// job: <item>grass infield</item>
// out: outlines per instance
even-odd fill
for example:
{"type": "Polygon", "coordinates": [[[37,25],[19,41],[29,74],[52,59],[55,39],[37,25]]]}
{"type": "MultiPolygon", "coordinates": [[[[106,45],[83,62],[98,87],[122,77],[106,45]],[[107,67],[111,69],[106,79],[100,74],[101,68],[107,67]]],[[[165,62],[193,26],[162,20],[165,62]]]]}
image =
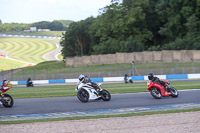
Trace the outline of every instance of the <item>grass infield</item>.
{"type": "Polygon", "coordinates": [[[45,61],[44,57],[42,56],[49,52],[55,49],[56,49],[56,45],[53,43],[43,40],[28,38],[0,38],[0,49],[6,52],[9,57],[24,61],[29,62],[35,63],[39,63],[45,61]]]}
{"type": "Polygon", "coordinates": [[[1,57],[0,58],[0,70],[9,70],[19,68],[24,66],[26,64],[16,61],[15,61],[1,57]]]}

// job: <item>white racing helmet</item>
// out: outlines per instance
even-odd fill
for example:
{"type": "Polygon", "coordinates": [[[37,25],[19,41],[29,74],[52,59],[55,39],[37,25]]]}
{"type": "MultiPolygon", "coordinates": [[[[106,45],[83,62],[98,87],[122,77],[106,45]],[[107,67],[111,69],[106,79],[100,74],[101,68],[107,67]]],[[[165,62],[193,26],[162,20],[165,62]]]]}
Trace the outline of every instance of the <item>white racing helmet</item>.
{"type": "Polygon", "coordinates": [[[86,76],[82,74],[80,75],[79,76],[79,81],[82,81],[80,82],[84,81],[85,77],[86,76]]]}

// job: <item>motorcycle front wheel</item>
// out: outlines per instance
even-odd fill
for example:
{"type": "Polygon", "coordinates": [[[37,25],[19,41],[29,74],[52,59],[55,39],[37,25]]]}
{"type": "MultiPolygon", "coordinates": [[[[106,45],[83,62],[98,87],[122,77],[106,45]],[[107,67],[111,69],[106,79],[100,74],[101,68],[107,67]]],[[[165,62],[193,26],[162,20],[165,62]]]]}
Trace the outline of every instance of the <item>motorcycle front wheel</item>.
{"type": "Polygon", "coordinates": [[[171,96],[174,98],[178,97],[179,93],[178,92],[175,88],[171,87],[170,88],[170,92],[173,94],[171,96]]]}
{"type": "Polygon", "coordinates": [[[161,99],[162,98],[160,90],[156,88],[152,88],[150,92],[152,96],[156,99],[161,99]]]}
{"type": "Polygon", "coordinates": [[[101,97],[103,101],[110,101],[111,97],[111,94],[106,90],[102,90],[100,94],[101,94],[101,97]]]}
{"type": "Polygon", "coordinates": [[[88,102],[89,98],[89,94],[86,90],[82,89],[77,92],[77,96],[80,101],[84,103],[88,102]]]}
{"type": "Polygon", "coordinates": [[[8,94],[3,94],[2,101],[3,106],[7,108],[9,108],[13,106],[14,102],[13,98],[8,94]]]}

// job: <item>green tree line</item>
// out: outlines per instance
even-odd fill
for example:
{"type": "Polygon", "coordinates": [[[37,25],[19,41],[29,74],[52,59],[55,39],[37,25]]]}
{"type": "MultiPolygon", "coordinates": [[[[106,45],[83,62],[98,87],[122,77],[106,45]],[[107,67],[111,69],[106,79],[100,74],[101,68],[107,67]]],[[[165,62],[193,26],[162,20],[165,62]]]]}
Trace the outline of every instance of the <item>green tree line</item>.
{"type": "Polygon", "coordinates": [[[6,23],[4,24],[0,24],[0,32],[4,33],[13,32],[14,31],[15,32],[22,31],[30,29],[30,24],[16,23],[6,23]]]}
{"type": "Polygon", "coordinates": [[[47,21],[36,22],[34,23],[29,24],[19,23],[2,23],[1,19],[0,21],[0,32],[5,33],[12,32],[16,32],[20,31],[29,30],[31,26],[32,27],[37,27],[37,29],[49,29],[53,31],[66,31],[70,23],[74,22],[70,20],[55,20],[51,22],[47,21]]]}
{"type": "Polygon", "coordinates": [[[100,14],[96,18],[90,17],[84,20],[77,22],[71,23],[67,31],[64,35],[64,39],[60,42],[63,46],[62,54],[66,57],[79,56],[95,54],[107,54],[119,52],[135,52],[147,50],[147,51],[156,50],[181,50],[186,49],[190,50],[195,49],[200,49],[200,0],[122,0],[111,0],[111,4],[99,10],[100,14]]]}

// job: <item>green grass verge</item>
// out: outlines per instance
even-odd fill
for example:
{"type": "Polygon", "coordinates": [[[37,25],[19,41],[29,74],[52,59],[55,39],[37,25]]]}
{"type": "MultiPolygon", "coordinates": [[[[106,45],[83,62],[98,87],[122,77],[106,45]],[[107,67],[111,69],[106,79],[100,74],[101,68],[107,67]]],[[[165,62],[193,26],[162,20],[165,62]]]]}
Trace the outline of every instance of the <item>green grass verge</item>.
{"type": "Polygon", "coordinates": [[[65,118],[51,119],[47,119],[35,120],[31,120],[15,121],[10,121],[0,122],[0,124],[19,124],[28,123],[43,122],[61,121],[68,120],[75,120],[90,119],[104,118],[119,117],[123,117],[138,116],[152,115],[161,114],[175,113],[179,113],[188,112],[200,111],[200,108],[196,108],[198,109],[192,109],[182,110],[178,110],[162,111],[148,112],[136,113],[124,114],[116,115],[112,115],[98,116],[82,117],[65,118]]]}
{"type": "Polygon", "coordinates": [[[12,61],[14,60],[7,59],[3,57],[0,57],[0,70],[9,70],[23,67],[25,64],[17,61],[12,61]]]}
{"type": "Polygon", "coordinates": [[[58,58],[59,60],[63,60],[63,56],[60,54],[59,53],[58,58]]]}
{"type": "MultiPolygon", "coordinates": [[[[62,86],[54,85],[49,85],[51,86],[36,87],[32,88],[32,87],[27,88],[25,87],[21,88],[17,88],[13,87],[14,88],[10,89],[8,93],[12,95],[14,99],[19,98],[34,98],[53,97],[61,97],[72,96],[76,96],[75,87],[77,86],[73,85],[60,85],[62,86]]],[[[120,83],[104,84],[103,83],[102,88],[107,90],[111,93],[113,94],[124,93],[146,92],[148,92],[147,87],[145,82],[141,82],[143,83],[136,83],[130,84],[120,83]]],[[[178,90],[189,89],[195,89],[199,88],[200,84],[200,82],[175,82],[170,84],[178,90]]]]}
{"type": "MultiPolygon", "coordinates": [[[[56,77],[61,78],[59,79],[66,78],[77,78],[80,73],[88,75],[89,72],[91,77],[107,77],[114,76],[112,77],[119,76],[124,76],[125,73],[130,73],[132,70],[132,66],[130,63],[114,64],[94,65],[90,66],[70,67],[66,67],[66,65],[64,61],[60,62],[52,61],[46,61],[48,62],[43,62],[38,64],[35,66],[25,68],[23,72],[22,71],[15,74],[14,76],[20,76],[22,73],[26,75],[36,75],[39,77],[43,77],[43,76],[47,77],[47,73],[50,74],[54,74],[53,76],[57,75],[56,77]],[[63,77],[60,76],[62,73],[63,77]]],[[[162,63],[149,63],[149,66],[147,70],[147,64],[145,63],[136,63],[136,65],[135,65],[137,69],[141,75],[147,75],[150,70],[152,70],[152,72],[156,72],[153,74],[161,74],[161,69],[162,63]]],[[[175,63],[163,63],[163,70],[164,74],[170,74],[172,69],[177,71],[177,64],[175,63]]],[[[179,72],[183,72],[182,71],[190,73],[192,71],[192,67],[191,63],[179,63],[179,72]]],[[[196,62],[198,63],[194,63],[194,65],[196,72],[200,71],[200,63],[196,62]]]]}

